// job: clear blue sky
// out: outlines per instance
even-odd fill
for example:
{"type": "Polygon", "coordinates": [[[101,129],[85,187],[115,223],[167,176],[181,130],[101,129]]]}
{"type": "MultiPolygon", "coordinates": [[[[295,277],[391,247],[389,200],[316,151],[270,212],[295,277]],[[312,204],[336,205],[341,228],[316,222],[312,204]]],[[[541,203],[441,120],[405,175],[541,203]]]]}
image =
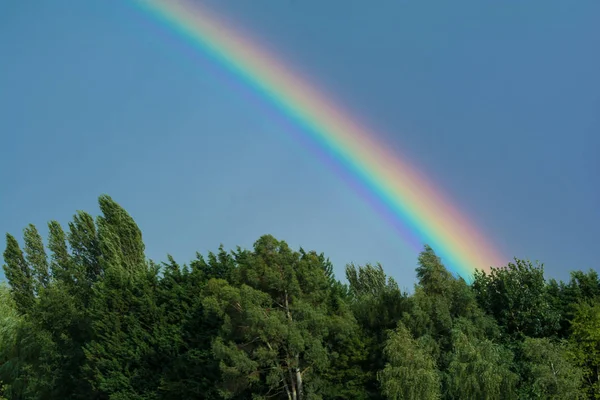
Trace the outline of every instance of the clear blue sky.
{"type": "MultiPolygon", "coordinates": [[[[46,232],[45,223],[52,218],[66,224],[77,208],[97,214],[97,196],[107,192],[133,215],[143,231],[149,257],[163,261],[168,251],[182,263],[219,246],[250,246],[262,233],[271,233],[295,246],[324,251],[332,259],[341,278],[345,263],[377,261],[406,288],[412,287],[417,254],[386,223],[309,150],[296,142],[265,105],[250,101],[243,88],[203,56],[123,0],[51,0],[31,2],[4,0],[0,14],[0,231],[20,235],[30,221],[46,232]]],[[[543,261],[549,276],[565,279],[570,269],[600,268],[596,256],[600,235],[600,7],[598,0],[480,1],[318,0],[213,0],[205,2],[260,40],[401,151],[408,154],[451,197],[506,255],[543,261]]]]}

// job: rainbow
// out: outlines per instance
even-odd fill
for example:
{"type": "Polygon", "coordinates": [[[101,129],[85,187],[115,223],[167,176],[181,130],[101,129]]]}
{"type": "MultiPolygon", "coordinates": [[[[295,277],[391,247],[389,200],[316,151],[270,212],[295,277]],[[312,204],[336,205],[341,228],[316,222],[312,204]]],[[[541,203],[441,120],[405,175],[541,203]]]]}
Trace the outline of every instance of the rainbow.
{"type": "Polygon", "coordinates": [[[278,59],[229,24],[222,21],[197,1],[183,0],[133,0],[142,9],[148,12],[250,87],[300,127],[305,135],[322,149],[359,182],[363,189],[380,202],[386,210],[386,214],[396,220],[391,223],[403,225],[423,243],[428,243],[443,260],[444,265],[470,282],[475,269],[488,271],[490,266],[501,266],[503,258],[466,219],[420,172],[387,149],[383,143],[377,141],[377,135],[361,125],[307,82],[294,73],[278,59]]]}

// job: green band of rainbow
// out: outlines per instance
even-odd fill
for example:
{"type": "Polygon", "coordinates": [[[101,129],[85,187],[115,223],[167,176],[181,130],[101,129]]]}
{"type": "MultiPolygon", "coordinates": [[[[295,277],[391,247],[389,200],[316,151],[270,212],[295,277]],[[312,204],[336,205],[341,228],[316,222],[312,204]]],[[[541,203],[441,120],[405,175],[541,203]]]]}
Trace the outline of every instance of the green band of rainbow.
{"type": "Polygon", "coordinates": [[[243,35],[221,21],[197,1],[179,0],[134,0],[143,8],[245,82],[289,117],[293,119],[311,139],[330,154],[366,187],[377,198],[383,203],[392,215],[400,221],[424,242],[429,244],[443,258],[444,264],[470,282],[475,269],[488,270],[490,266],[500,266],[503,259],[473,226],[416,170],[393,154],[377,141],[377,136],[361,126],[350,116],[284,66],[282,62],[243,35]]]}

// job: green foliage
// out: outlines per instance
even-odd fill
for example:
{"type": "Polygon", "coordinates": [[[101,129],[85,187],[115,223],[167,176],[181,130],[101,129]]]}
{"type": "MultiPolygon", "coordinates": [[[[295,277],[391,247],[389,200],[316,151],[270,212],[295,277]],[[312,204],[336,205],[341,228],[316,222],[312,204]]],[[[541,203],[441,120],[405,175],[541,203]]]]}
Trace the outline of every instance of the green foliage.
{"type": "Polygon", "coordinates": [[[399,324],[398,328],[391,334],[384,351],[387,362],[384,369],[378,374],[378,378],[381,383],[382,392],[389,400],[433,400],[441,398],[441,380],[434,359],[428,352],[423,344],[412,337],[409,331],[403,324],[399,324]]]}
{"type": "Polygon", "coordinates": [[[18,311],[15,303],[10,294],[9,288],[4,284],[0,284],[0,399],[11,394],[11,387],[6,383],[14,380],[13,370],[14,366],[10,364],[14,357],[13,352],[17,342],[17,337],[19,329],[22,324],[22,318],[18,311]]]}
{"type": "MultiPolygon", "coordinates": [[[[480,399],[484,400],[501,399],[510,399],[515,398],[518,376],[510,370],[513,357],[509,350],[487,339],[478,338],[473,336],[468,326],[463,327],[459,324],[452,332],[452,343],[453,347],[448,368],[448,391],[451,398],[458,399],[480,399]]],[[[468,322],[464,322],[467,326],[468,322]]]]}
{"type": "Polygon", "coordinates": [[[553,341],[548,338],[526,338],[522,345],[522,352],[527,363],[527,372],[524,377],[526,381],[523,397],[530,398],[540,398],[556,400],[563,399],[579,399],[584,398],[581,388],[583,381],[583,371],[575,365],[572,356],[569,352],[566,343],[553,341]]]}
{"type": "Polygon", "coordinates": [[[571,342],[576,364],[583,369],[585,380],[585,389],[589,397],[593,399],[600,399],[600,303],[596,302],[592,303],[583,302],[576,308],[576,312],[571,327],[572,333],[570,339],[571,342]]]}
{"type": "Polygon", "coordinates": [[[582,271],[572,271],[570,275],[570,281],[567,283],[561,282],[559,283],[554,280],[549,281],[549,292],[551,296],[554,307],[559,310],[561,315],[560,322],[561,328],[559,334],[560,338],[565,338],[569,336],[570,332],[571,322],[577,311],[579,303],[591,301],[600,298],[600,279],[598,274],[595,270],[591,270],[586,273],[582,271]]]}
{"type": "Polygon", "coordinates": [[[223,280],[211,279],[206,288],[205,307],[223,317],[222,336],[215,340],[213,348],[215,355],[221,362],[221,369],[224,379],[224,396],[230,397],[252,388],[266,388],[255,393],[266,396],[276,393],[284,393],[299,399],[319,398],[317,391],[318,383],[311,377],[318,376],[329,365],[330,357],[325,341],[339,319],[335,311],[327,308],[330,284],[321,260],[315,253],[304,254],[292,251],[285,242],[278,241],[269,235],[261,237],[255,244],[254,251],[237,252],[236,284],[232,285],[223,280]]]}
{"type": "Polygon", "coordinates": [[[559,329],[560,314],[553,304],[545,279],[542,265],[533,265],[530,261],[515,260],[515,263],[509,263],[507,267],[499,268],[492,268],[490,275],[483,272],[476,273],[473,288],[476,292],[478,301],[482,308],[496,319],[503,330],[509,337],[517,339],[525,336],[530,337],[544,337],[556,335],[559,329]]]}
{"type": "Polygon", "coordinates": [[[42,239],[36,227],[31,223],[24,231],[25,250],[27,261],[32,268],[33,272],[35,291],[39,293],[48,286],[50,277],[48,267],[48,262],[42,239]]]}
{"type": "Polygon", "coordinates": [[[49,232],[48,248],[51,251],[50,264],[51,275],[55,281],[67,284],[74,285],[74,278],[71,272],[71,259],[66,242],[66,236],[64,231],[58,222],[54,221],[48,222],[49,232]]]}
{"type": "Polygon", "coordinates": [[[98,279],[102,272],[100,262],[101,255],[100,246],[100,240],[98,237],[93,217],[87,213],[80,211],[73,216],[73,221],[69,223],[68,241],[70,246],[72,255],[71,272],[72,276],[79,282],[84,282],[85,288],[89,288],[98,279]]]}
{"type": "Polygon", "coordinates": [[[91,316],[93,320],[93,339],[85,347],[86,362],[84,370],[94,389],[107,394],[112,398],[147,399],[155,398],[159,379],[152,367],[157,362],[155,350],[158,341],[165,332],[161,314],[156,302],[154,293],[157,283],[157,271],[150,268],[144,273],[129,275],[120,270],[120,265],[108,269],[102,282],[95,287],[91,316]]]}
{"type": "Polygon", "coordinates": [[[600,281],[597,272],[573,272],[568,283],[544,280],[542,267],[520,260],[487,273],[477,272],[473,286],[451,274],[429,245],[419,256],[414,294],[403,293],[380,264],[348,265],[346,271],[347,285],[337,280],[331,262],[320,252],[290,249],[286,243],[266,234],[258,239],[252,249],[216,250],[180,266],[170,255],[160,265],[146,259],[141,231],[129,213],[107,195],[99,196],[100,215],[96,217],[79,210],[73,217],[66,232],[56,220],[48,223],[47,249],[36,227],[28,224],[23,233],[23,249],[15,237],[7,234],[3,265],[9,286],[0,286],[0,400],[73,400],[285,399],[289,400],[470,399],[600,399],[600,281]]]}
{"type": "Polygon", "coordinates": [[[144,254],[145,246],[142,240],[142,234],[139,228],[131,216],[119,205],[106,195],[102,195],[99,199],[99,205],[103,215],[98,218],[98,224],[103,230],[105,242],[100,244],[106,249],[110,249],[109,253],[114,257],[118,255],[119,260],[121,261],[126,269],[134,269],[144,265],[145,261],[145,256],[144,254]]]}
{"type": "Polygon", "coordinates": [[[7,245],[3,255],[5,262],[4,267],[5,275],[10,285],[12,295],[18,310],[24,315],[32,308],[35,301],[34,292],[34,284],[31,270],[29,266],[26,262],[22,251],[16,239],[11,235],[7,233],[6,238],[7,245]]]}
{"type": "Polygon", "coordinates": [[[401,293],[396,282],[385,274],[381,265],[374,265],[356,266],[351,264],[346,267],[346,276],[349,283],[349,291],[352,310],[361,330],[357,339],[364,345],[367,355],[365,360],[361,364],[366,382],[365,387],[370,399],[382,398],[377,373],[385,367],[384,349],[388,331],[395,328],[398,322],[406,312],[410,310],[411,304],[406,294],[401,293]]]}

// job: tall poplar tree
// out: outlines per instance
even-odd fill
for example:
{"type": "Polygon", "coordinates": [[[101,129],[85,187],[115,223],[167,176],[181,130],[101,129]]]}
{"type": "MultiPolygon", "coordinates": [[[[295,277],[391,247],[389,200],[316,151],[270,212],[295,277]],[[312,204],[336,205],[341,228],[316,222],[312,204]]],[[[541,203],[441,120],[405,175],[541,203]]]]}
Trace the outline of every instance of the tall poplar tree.
{"type": "Polygon", "coordinates": [[[45,250],[42,238],[37,229],[33,224],[30,224],[24,231],[25,252],[28,262],[32,269],[34,281],[34,286],[36,293],[40,293],[41,290],[48,287],[50,279],[47,256],[45,250]]]}
{"type": "Polygon", "coordinates": [[[35,301],[33,275],[30,268],[26,261],[22,251],[16,239],[11,235],[6,233],[6,248],[3,255],[5,262],[4,266],[5,275],[11,287],[11,292],[17,308],[22,314],[26,314],[33,306],[35,301]]]}

